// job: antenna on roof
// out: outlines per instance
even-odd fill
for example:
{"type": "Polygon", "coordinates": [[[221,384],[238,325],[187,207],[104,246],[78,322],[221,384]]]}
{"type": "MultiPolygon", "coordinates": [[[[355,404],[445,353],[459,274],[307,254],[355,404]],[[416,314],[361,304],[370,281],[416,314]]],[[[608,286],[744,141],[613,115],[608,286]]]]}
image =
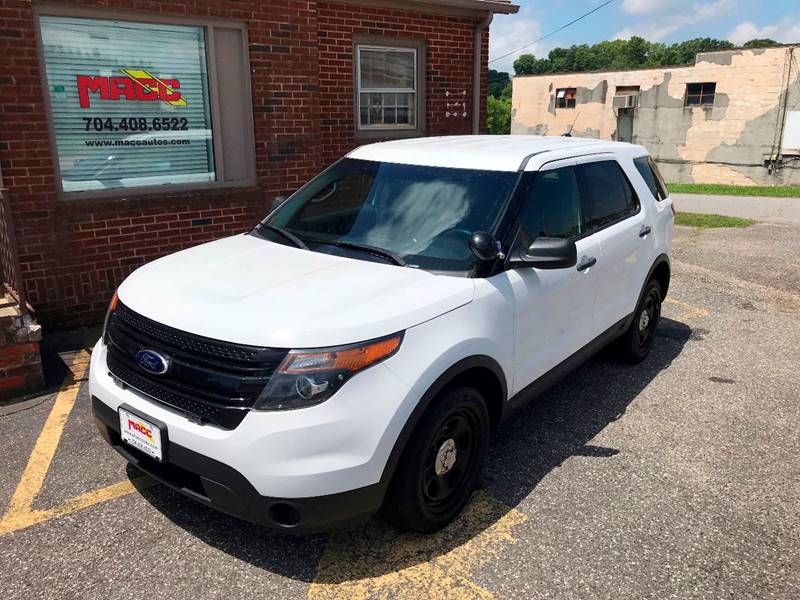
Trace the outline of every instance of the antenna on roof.
{"type": "Polygon", "coordinates": [[[562,136],[563,137],[572,137],[572,132],[575,124],[580,114],[579,112],[575,114],[577,115],[573,121],[570,125],[568,129],[562,136]]]}

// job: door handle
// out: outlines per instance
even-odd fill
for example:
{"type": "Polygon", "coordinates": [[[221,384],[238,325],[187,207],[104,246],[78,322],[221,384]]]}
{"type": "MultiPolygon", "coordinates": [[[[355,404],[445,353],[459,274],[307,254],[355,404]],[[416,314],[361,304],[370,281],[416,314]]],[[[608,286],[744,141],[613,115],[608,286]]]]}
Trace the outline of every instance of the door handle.
{"type": "Polygon", "coordinates": [[[651,227],[646,225],[642,225],[642,226],[639,233],[639,237],[644,237],[651,233],[652,231],[651,227]]]}
{"type": "Polygon", "coordinates": [[[585,257],[582,261],[577,267],[577,271],[582,271],[587,269],[593,266],[597,263],[597,259],[594,257],[585,257]]]}

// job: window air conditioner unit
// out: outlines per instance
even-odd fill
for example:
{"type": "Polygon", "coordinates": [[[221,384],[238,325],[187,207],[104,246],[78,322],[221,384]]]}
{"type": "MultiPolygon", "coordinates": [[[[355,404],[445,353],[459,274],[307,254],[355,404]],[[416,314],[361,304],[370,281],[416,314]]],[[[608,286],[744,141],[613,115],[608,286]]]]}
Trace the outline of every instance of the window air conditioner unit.
{"type": "Polygon", "coordinates": [[[620,109],[637,108],[638,102],[638,94],[625,94],[623,95],[615,95],[612,100],[612,106],[616,109],[620,109]]]}

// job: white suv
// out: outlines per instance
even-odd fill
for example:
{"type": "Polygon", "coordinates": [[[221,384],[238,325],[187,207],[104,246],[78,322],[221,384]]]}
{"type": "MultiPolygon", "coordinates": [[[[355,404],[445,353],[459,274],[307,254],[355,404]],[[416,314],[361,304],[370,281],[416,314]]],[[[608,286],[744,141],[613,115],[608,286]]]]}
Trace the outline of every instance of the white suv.
{"type": "Polygon", "coordinates": [[[141,267],[122,284],[109,309],[103,336],[92,353],[90,387],[96,419],[102,435],[129,461],[161,482],[210,507],[281,530],[306,533],[361,522],[380,509],[398,527],[425,532],[443,527],[459,513],[476,485],[492,430],[511,413],[612,340],[629,361],[642,361],[650,350],[669,282],[673,210],[663,181],[642,146],[573,138],[476,136],[406,140],[362,146],[320,174],[274,210],[253,231],[179,252],[141,267]]]}

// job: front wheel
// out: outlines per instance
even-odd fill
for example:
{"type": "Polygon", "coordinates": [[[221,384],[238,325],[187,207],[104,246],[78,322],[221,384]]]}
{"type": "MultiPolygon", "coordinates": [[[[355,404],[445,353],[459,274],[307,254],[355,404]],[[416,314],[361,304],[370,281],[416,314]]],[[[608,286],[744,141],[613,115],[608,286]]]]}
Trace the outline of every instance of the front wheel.
{"type": "Polygon", "coordinates": [[[478,391],[470,387],[460,387],[443,393],[435,399],[432,408],[424,417],[411,438],[395,473],[384,504],[383,515],[400,529],[428,533],[442,528],[455,518],[469,499],[477,483],[488,448],[489,430],[489,417],[485,401],[478,391]]]}
{"type": "Polygon", "coordinates": [[[646,286],[644,294],[635,311],[633,321],[628,329],[619,339],[618,346],[622,358],[632,364],[636,364],[644,360],[650,353],[661,313],[662,296],[661,287],[657,281],[651,280],[646,286]]]}

